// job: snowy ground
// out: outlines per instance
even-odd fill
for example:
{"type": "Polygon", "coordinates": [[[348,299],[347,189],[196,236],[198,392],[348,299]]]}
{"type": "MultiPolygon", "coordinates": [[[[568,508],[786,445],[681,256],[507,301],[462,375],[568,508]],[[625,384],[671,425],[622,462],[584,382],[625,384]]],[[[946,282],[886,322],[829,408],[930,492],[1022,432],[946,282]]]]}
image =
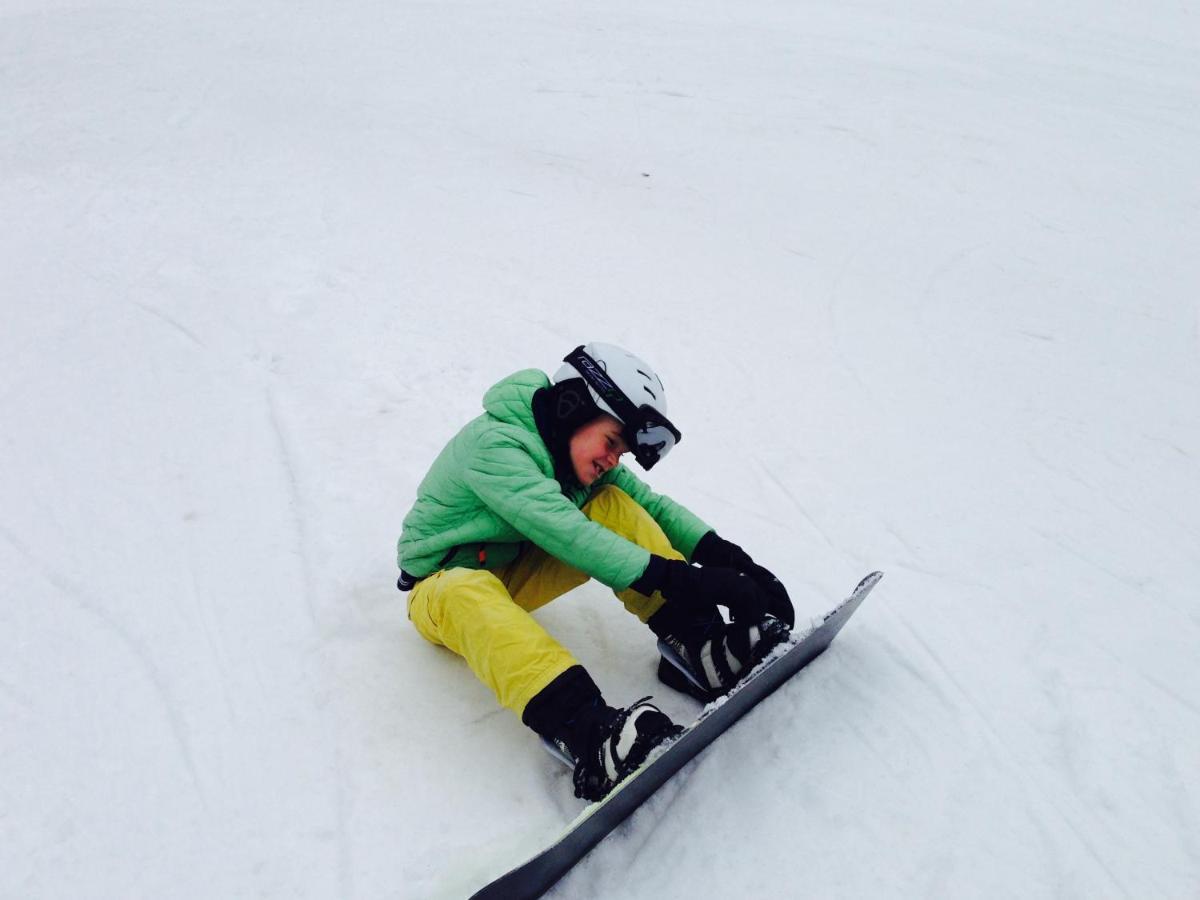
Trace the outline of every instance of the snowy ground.
{"type": "MultiPolygon", "coordinates": [[[[1200,15],[1192,4],[861,2],[472,3],[0,0],[0,897],[461,897],[550,837],[579,811],[567,777],[454,657],[421,642],[393,586],[393,542],[424,468],[496,379],[529,365],[550,369],[577,341],[616,340],[649,358],[664,376],[684,444],[648,478],[783,575],[803,616],[824,612],[873,567],[888,576],[828,654],[689,767],[558,887],[554,897],[1196,897],[1200,874],[1200,15]]],[[[589,585],[540,613],[618,703],[652,692],[681,718],[696,708],[653,682],[654,642],[602,588],[589,585]]]]}

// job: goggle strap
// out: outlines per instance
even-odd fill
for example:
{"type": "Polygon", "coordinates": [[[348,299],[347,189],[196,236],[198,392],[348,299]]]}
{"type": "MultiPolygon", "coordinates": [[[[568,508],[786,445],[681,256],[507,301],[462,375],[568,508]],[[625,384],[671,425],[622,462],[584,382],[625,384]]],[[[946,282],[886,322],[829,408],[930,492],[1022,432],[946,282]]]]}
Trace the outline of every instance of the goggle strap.
{"type": "Polygon", "coordinates": [[[652,424],[666,427],[677,444],[682,438],[677,429],[660,413],[653,411],[655,422],[649,422],[643,408],[637,407],[607,374],[597,361],[588,354],[581,345],[564,357],[564,361],[571,364],[581,375],[586,383],[606,402],[624,424],[627,437],[635,457],[648,470],[661,457],[658,448],[637,441],[639,430],[652,424]]]}
{"type": "Polygon", "coordinates": [[[638,412],[637,408],[627,396],[608,376],[595,359],[587,354],[582,344],[566,356],[563,360],[574,366],[580,373],[586,382],[613,410],[623,422],[630,423],[636,420],[638,412]]]}

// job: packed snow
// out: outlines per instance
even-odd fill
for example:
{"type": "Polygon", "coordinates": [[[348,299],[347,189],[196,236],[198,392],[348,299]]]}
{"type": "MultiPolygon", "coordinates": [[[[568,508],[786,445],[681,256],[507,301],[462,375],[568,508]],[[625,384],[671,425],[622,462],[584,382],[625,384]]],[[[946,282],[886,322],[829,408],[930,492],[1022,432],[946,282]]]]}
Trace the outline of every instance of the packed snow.
{"type": "MultiPolygon", "coordinates": [[[[871,569],[887,576],[828,652],[690,764],[559,884],[552,897],[1196,897],[1200,878],[1200,16],[1190,3],[713,2],[372,2],[0,0],[0,816],[0,896],[16,898],[462,898],[549,841],[581,812],[567,772],[452,654],[420,639],[395,588],[394,541],[426,467],[498,379],[530,365],[553,372],[565,352],[588,339],[622,343],[658,368],[684,442],[647,478],[782,576],[803,619],[828,611],[871,569]]],[[[601,585],[588,584],[537,613],[620,706],[649,693],[680,721],[700,707],[655,682],[655,640],[601,585]]]]}

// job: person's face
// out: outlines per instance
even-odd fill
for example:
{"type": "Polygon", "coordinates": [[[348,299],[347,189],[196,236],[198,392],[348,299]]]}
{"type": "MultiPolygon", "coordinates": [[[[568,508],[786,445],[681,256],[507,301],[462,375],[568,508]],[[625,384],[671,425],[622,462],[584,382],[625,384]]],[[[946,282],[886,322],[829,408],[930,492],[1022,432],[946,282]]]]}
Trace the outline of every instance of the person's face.
{"type": "Polygon", "coordinates": [[[630,451],[622,435],[622,427],[619,421],[611,415],[603,414],[575,431],[570,440],[570,455],[575,474],[580,484],[587,487],[619,463],[621,455],[630,451]]]}

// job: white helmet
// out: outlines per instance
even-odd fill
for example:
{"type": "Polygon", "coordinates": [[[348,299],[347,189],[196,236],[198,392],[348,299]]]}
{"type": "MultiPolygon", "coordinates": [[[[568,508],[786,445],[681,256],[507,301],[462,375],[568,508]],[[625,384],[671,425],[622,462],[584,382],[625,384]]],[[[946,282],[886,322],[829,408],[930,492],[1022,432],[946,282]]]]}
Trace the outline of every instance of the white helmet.
{"type": "Polygon", "coordinates": [[[593,401],[599,409],[612,415],[623,424],[626,441],[641,466],[648,470],[681,440],[681,434],[667,418],[667,405],[662,381],[648,364],[623,348],[612,344],[592,342],[578,347],[564,358],[564,364],[556,373],[553,380],[556,384],[574,378],[582,378],[593,401]]]}

